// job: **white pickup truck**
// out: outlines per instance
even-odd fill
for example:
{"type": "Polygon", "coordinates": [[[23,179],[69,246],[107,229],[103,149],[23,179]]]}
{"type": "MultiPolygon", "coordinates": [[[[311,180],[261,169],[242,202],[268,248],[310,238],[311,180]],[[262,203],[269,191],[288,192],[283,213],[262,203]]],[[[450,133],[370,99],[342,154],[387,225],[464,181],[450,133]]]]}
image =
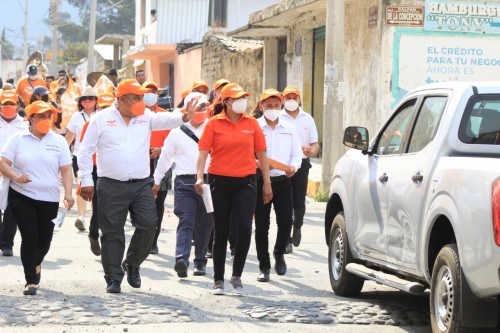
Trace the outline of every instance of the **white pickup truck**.
{"type": "Polygon", "coordinates": [[[370,141],[367,128],[361,127],[347,127],[344,136],[344,144],[352,148],[335,165],[325,217],[325,233],[329,251],[328,255],[330,280],[333,291],[340,296],[355,296],[361,292],[364,281],[368,279],[415,294],[420,294],[430,287],[430,318],[433,332],[477,332],[482,327],[496,327],[495,331],[500,333],[500,82],[445,82],[425,86],[409,93],[399,102],[386,122],[370,141]]]}

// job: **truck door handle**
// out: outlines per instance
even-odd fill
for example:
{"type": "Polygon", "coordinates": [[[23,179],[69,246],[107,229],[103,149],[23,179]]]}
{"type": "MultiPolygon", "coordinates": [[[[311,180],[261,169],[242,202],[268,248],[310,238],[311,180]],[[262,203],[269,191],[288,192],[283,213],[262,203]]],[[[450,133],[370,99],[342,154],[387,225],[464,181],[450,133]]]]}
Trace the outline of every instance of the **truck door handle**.
{"type": "Polygon", "coordinates": [[[379,177],[379,181],[382,183],[386,183],[388,181],[388,177],[386,173],[383,174],[383,175],[379,177]]]}
{"type": "Polygon", "coordinates": [[[411,177],[413,182],[415,183],[419,183],[422,182],[423,178],[423,176],[421,172],[419,170],[416,174],[411,177]]]}

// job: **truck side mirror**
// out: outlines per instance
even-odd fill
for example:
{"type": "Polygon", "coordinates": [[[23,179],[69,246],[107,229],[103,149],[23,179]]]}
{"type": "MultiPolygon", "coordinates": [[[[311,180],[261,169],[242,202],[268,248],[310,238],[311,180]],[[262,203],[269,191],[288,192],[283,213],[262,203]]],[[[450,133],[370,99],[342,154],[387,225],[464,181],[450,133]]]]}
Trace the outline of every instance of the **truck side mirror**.
{"type": "Polygon", "coordinates": [[[350,126],[345,129],[343,140],[343,144],[349,148],[353,148],[359,150],[366,151],[368,150],[369,136],[368,131],[365,127],[350,126]]]}

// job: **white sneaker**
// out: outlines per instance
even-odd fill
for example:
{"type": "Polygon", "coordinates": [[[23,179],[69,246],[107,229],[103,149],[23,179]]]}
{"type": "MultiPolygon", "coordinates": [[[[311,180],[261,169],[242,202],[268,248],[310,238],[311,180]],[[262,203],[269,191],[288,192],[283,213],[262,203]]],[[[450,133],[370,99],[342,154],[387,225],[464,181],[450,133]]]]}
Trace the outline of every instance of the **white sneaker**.
{"type": "Polygon", "coordinates": [[[224,289],[224,282],[222,281],[216,281],[214,284],[212,292],[213,295],[223,295],[225,294],[224,289]]]}
{"type": "Polygon", "coordinates": [[[242,284],[241,279],[240,277],[236,277],[232,276],[230,280],[230,284],[231,284],[233,288],[235,293],[239,295],[243,295],[243,288],[242,284]]]}

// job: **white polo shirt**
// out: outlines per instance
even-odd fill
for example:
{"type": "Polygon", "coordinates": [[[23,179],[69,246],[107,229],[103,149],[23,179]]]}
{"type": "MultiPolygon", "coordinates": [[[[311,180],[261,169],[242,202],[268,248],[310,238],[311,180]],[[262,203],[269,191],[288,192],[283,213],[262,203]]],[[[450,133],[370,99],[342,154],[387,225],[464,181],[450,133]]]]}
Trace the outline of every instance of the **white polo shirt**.
{"type": "Polygon", "coordinates": [[[128,126],[114,105],[94,115],[89,123],[88,127],[77,156],[81,186],[94,186],[91,174],[93,166],[92,159],[92,154],[97,151],[97,169],[98,177],[105,177],[120,181],[126,181],[132,179],[146,179],[150,174],[149,144],[152,130],[161,130],[172,129],[183,124],[182,113],[159,112],[155,113],[146,108],[144,115],[132,118],[128,126]]]}
{"type": "MultiPolygon", "coordinates": [[[[198,155],[198,144],[178,127],[170,132],[164,143],[156,169],[154,173],[154,178],[155,184],[160,184],[161,180],[172,164],[175,160],[175,175],[192,175],[197,173],[196,166],[198,155]]],[[[185,126],[190,129],[199,140],[208,120],[206,120],[202,125],[195,129],[189,122],[185,126]]],[[[204,171],[205,175],[210,161],[210,156],[208,156],[204,171]]]]}
{"type": "MultiPolygon", "coordinates": [[[[284,121],[290,124],[294,125],[300,138],[301,146],[309,146],[314,143],[318,143],[318,134],[316,126],[313,118],[309,113],[304,112],[302,108],[299,108],[299,112],[296,118],[294,118],[291,116],[283,109],[280,114],[280,122],[284,121]]],[[[302,158],[306,158],[308,157],[302,154],[302,158]]]]}
{"type": "MultiPolygon", "coordinates": [[[[296,172],[300,168],[302,160],[302,152],[300,140],[296,130],[294,126],[280,120],[274,129],[268,125],[264,116],[262,116],[257,120],[262,130],[266,140],[266,144],[267,148],[266,153],[268,157],[287,165],[295,167],[296,172]]],[[[271,177],[285,175],[285,171],[275,169],[271,169],[269,173],[271,177]]]]}
{"type": "Polygon", "coordinates": [[[21,132],[25,130],[29,127],[29,121],[24,121],[22,117],[17,115],[12,121],[8,122],[0,116],[0,152],[4,148],[9,138],[14,134],[18,132],[21,132]]]}
{"type": "Polygon", "coordinates": [[[71,118],[66,127],[69,130],[74,133],[75,133],[75,142],[73,151],[73,155],[77,156],[78,151],[81,144],[80,139],[81,134],[83,126],[96,113],[95,111],[90,114],[90,118],[84,111],[80,111],[73,114],[71,118]]]}
{"type": "Polygon", "coordinates": [[[51,131],[40,140],[27,129],[22,132],[15,133],[9,140],[0,155],[12,162],[12,167],[17,173],[27,175],[32,181],[24,184],[18,184],[11,180],[10,187],[16,191],[32,199],[41,201],[60,202],[59,173],[60,167],[72,164],[71,156],[68,145],[65,139],[60,135],[51,131]]]}

